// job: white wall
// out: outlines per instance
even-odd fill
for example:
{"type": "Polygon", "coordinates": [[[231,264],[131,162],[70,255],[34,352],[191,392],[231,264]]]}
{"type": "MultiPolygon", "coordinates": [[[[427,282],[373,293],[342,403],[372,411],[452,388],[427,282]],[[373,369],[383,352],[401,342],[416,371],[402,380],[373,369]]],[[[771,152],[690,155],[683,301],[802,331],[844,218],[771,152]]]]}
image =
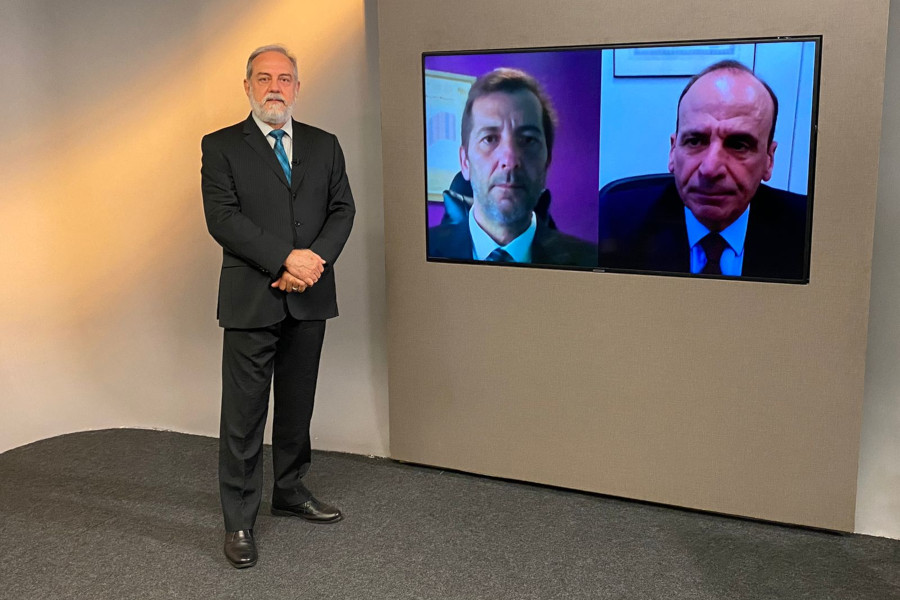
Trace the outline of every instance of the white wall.
{"type": "Polygon", "coordinates": [[[900,539],[900,367],[900,259],[900,171],[897,167],[900,162],[900,3],[893,1],[889,24],[883,120],[872,270],[866,376],[860,456],[856,518],[856,528],[858,532],[900,539]]]}
{"type": "MultiPolygon", "coordinates": [[[[342,0],[316,10],[310,2],[270,1],[247,3],[219,0],[137,2],[0,0],[0,79],[8,83],[0,100],[0,258],[0,404],[0,451],[66,432],[109,427],[157,427],[207,435],[217,435],[220,333],[213,319],[219,251],[204,229],[199,192],[199,138],[203,133],[242,119],[248,110],[240,86],[242,64],[249,49],[272,40],[272,30],[285,22],[302,24],[280,38],[300,55],[302,88],[298,117],[336,132],[344,147],[359,214],[354,232],[338,266],[340,318],[329,323],[314,425],[315,447],[378,455],[388,454],[381,166],[376,19],[373,2],[342,0]]],[[[868,361],[857,510],[857,531],[900,538],[900,272],[896,265],[900,250],[900,172],[900,13],[891,16],[871,305],[868,361]]]]}
{"type": "Polygon", "coordinates": [[[203,134],[244,119],[250,110],[241,85],[246,55],[258,45],[280,41],[295,51],[300,63],[301,95],[296,114],[300,119],[335,132],[343,144],[358,210],[354,231],[336,268],[341,317],[328,323],[314,427],[314,447],[380,455],[388,453],[382,198],[376,18],[373,3],[345,0],[325,4],[284,0],[112,1],[2,1],[0,78],[5,82],[0,121],[4,133],[0,151],[0,335],[0,394],[5,412],[0,424],[0,451],[61,433],[110,427],[155,427],[214,436],[218,434],[221,334],[214,317],[221,251],[207,233],[201,210],[199,141],[203,134]]]}

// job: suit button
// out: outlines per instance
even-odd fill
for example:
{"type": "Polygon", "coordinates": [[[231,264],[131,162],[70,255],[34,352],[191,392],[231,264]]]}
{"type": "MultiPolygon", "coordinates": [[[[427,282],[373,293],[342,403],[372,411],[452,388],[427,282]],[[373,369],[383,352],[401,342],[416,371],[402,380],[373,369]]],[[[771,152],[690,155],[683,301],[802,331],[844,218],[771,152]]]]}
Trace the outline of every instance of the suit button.
{"type": "Polygon", "coordinates": [[[303,224],[299,221],[295,221],[294,224],[295,227],[299,227],[303,224]]]}

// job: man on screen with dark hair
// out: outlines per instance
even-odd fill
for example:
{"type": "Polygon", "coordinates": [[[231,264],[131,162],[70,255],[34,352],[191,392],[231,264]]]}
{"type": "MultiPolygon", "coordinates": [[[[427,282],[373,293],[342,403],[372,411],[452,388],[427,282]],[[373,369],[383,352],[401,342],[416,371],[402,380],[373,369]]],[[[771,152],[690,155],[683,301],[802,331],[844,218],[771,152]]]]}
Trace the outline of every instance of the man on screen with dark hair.
{"type": "Polygon", "coordinates": [[[744,65],[735,61],[721,61],[700,72],[689,81],[679,98],[675,133],[671,135],[668,168],[674,180],[649,209],[646,218],[632,235],[611,245],[613,250],[600,256],[601,266],[643,270],[784,279],[804,278],[807,198],[803,196],[775,189],[761,183],[771,178],[777,144],[773,139],[779,103],[771,88],[744,65]]]}
{"type": "Polygon", "coordinates": [[[428,256],[454,259],[594,267],[597,263],[597,249],[595,245],[557,231],[548,219],[536,216],[535,209],[544,190],[548,166],[551,160],[556,124],[556,115],[549,99],[535,79],[522,71],[500,67],[477,79],[470,90],[462,119],[460,156],[461,176],[472,184],[472,204],[465,217],[455,222],[445,222],[429,230],[428,256]]]}

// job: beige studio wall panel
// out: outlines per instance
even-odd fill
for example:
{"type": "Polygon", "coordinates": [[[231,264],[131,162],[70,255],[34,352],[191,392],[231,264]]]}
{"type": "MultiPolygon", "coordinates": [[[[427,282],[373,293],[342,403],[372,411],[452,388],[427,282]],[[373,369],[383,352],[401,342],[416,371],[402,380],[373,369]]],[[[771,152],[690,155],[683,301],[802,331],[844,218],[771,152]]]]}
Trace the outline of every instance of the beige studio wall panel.
{"type": "Polygon", "coordinates": [[[841,530],[853,531],[886,36],[888,1],[742,2],[711,0],[672,3],[569,1],[550,6],[537,0],[493,1],[382,0],[379,4],[388,314],[391,457],[408,461],[712,511],[841,530]],[[430,263],[425,261],[421,52],[776,36],[823,35],[810,284],[794,285],[430,263]]]}

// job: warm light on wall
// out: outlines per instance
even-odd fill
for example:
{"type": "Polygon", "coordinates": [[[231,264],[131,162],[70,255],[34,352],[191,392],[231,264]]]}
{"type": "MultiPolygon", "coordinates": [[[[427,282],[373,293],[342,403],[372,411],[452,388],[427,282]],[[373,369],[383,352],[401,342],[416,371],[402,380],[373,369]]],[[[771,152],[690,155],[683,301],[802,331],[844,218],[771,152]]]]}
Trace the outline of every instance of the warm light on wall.
{"type": "Polygon", "coordinates": [[[174,8],[127,0],[114,8],[94,1],[76,9],[58,6],[49,20],[46,5],[16,8],[16,21],[0,24],[6,60],[0,71],[17,84],[4,98],[4,135],[0,150],[0,347],[0,385],[4,406],[13,417],[0,423],[0,450],[67,431],[134,424],[169,427],[214,434],[216,428],[218,331],[215,325],[215,287],[221,253],[204,226],[200,189],[200,139],[204,134],[244,119],[250,110],[241,85],[246,57],[256,46],[282,42],[299,57],[301,92],[294,116],[330,127],[344,115],[347,102],[358,102],[355,79],[365,79],[365,1],[341,0],[329,3],[289,0],[246,2],[223,0],[174,8]],[[343,89],[348,100],[331,92],[343,89]]]}
{"type": "MultiPolygon", "coordinates": [[[[292,49],[300,60],[301,87],[314,89],[332,74],[329,64],[347,39],[360,36],[362,1],[345,1],[326,4],[278,0],[217,12],[217,18],[204,22],[202,34],[165,49],[166,58],[122,87],[104,82],[84,81],[95,102],[69,111],[66,98],[53,98],[49,122],[35,127],[32,123],[14,139],[3,142],[12,159],[0,164],[0,181],[4,181],[0,209],[0,254],[3,258],[6,284],[0,290],[3,323],[42,328],[57,319],[70,320],[104,311],[153,285],[166,285],[205,236],[199,192],[200,136],[244,117],[248,109],[241,85],[243,65],[250,50],[265,43],[280,42],[292,49]]],[[[81,56],[58,56],[59,62],[90,60],[81,56]]],[[[304,105],[303,91],[296,112],[301,119],[304,105]]]]}

